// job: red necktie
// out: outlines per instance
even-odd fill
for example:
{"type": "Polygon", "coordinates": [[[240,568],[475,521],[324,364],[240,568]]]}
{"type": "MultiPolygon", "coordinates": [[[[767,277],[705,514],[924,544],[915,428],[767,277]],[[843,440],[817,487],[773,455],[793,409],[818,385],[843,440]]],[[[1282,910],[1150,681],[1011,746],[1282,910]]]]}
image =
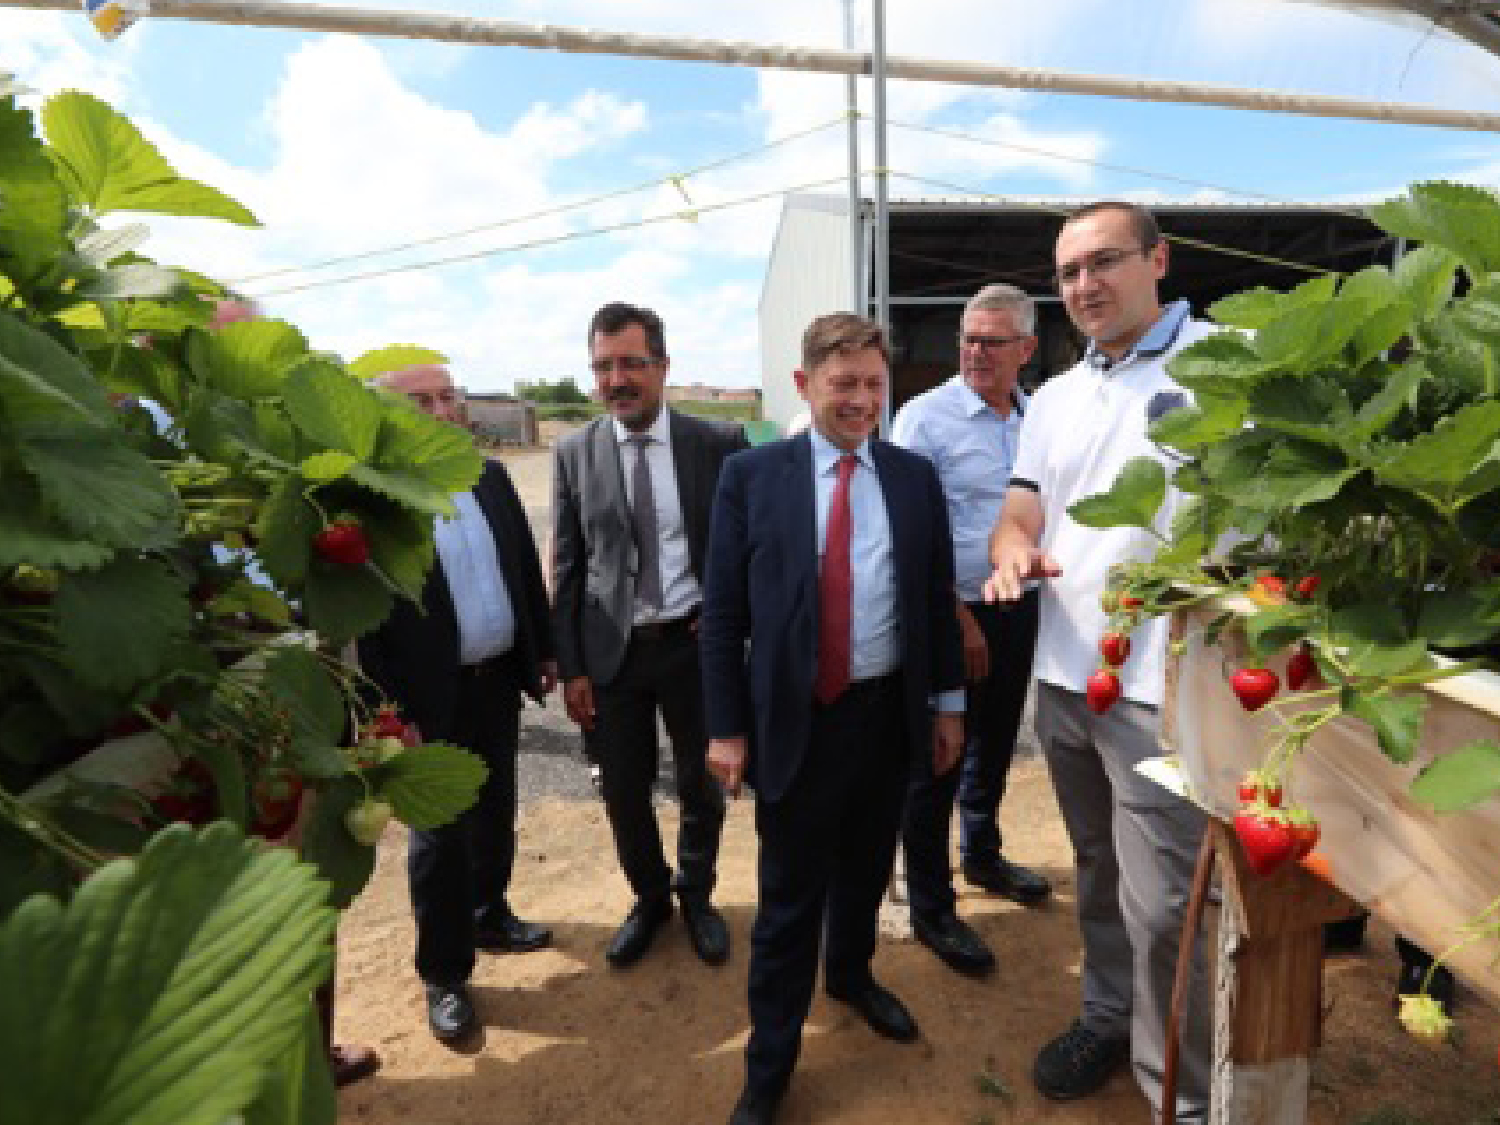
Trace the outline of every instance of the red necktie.
{"type": "Polygon", "coordinates": [[[826,524],[826,534],[819,586],[820,595],[819,643],[814,696],[825,706],[836,700],[849,684],[852,584],[850,555],[851,519],[849,496],[850,481],[859,461],[853,454],[845,454],[838,462],[839,477],[833,491],[826,524]]]}

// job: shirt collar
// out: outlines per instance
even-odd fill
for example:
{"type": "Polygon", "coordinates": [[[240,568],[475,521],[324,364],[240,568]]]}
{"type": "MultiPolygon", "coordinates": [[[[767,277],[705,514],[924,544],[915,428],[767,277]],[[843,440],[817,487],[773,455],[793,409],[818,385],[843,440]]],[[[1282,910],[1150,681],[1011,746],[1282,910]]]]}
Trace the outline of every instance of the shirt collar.
{"type": "MultiPolygon", "coordinates": [[[[808,431],[812,447],[815,474],[821,475],[832,471],[845,451],[830,442],[813,426],[808,431]]],[[[873,471],[874,467],[870,451],[870,442],[867,438],[853,453],[862,464],[873,471]]]]}
{"type": "MultiPolygon", "coordinates": [[[[961,407],[966,415],[971,418],[991,409],[997,417],[1001,417],[964,379],[961,373],[954,375],[950,381],[956,387],[961,407]]],[[[1006,420],[1014,420],[1025,410],[1026,397],[1019,386],[1014,386],[1011,392],[1013,410],[1006,420]]]]}
{"type": "MultiPolygon", "coordinates": [[[[654,422],[643,432],[655,442],[665,445],[670,445],[670,436],[669,409],[663,404],[654,422]]],[[[612,422],[617,443],[624,446],[636,432],[627,429],[617,418],[613,418],[612,422]]]]}
{"type": "Polygon", "coordinates": [[[1142,337],[1120,360],[1114,361],[1098,348],[1097,343],[1091,339],[1083,359],[1097,370],[1105,370],[1138,357],[1146,358],[1161,355],[1171,347],[1190,312],[1189,301],[1178,300],[1171,303],[1142,337]]]}

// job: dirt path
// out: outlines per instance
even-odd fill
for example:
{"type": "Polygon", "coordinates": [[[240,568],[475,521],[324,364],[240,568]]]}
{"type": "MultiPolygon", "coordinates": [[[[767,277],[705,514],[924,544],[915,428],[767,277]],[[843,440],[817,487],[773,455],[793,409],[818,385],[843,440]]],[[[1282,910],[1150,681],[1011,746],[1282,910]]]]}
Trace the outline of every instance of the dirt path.
{"type": "MultiPolygon", "coordinates": [[[[523,807],[512,901],[519,914],[554,926],[557,948],[536,954],[481,957],[472,982],[484,1035],[462,1054],[442,1047],[427,1032],[419,985],[411,970],[413,935],[405,886],[403,831],[387,832],[374,881],[342,925],[338,991],[339,1039],[375,1045],[385,1063],[380,1074],[341,1093],[341,1120],[379,1125],[636,1125],[717,1125],[725,1121],[742,1082],[748,930],[753,916],[755,843],[751,805],[735,803],[726,826],[717,899],[730,922],[735,944],[730,964],[712,970],[696,960],[679,923],[666,928],[645,960],[624,973],[607,969],[602,950],[630,904],[600,803],[591,796],[538,796],[523,807]]],[[[908,1002],[923,1029],[920,1041],[907,1047],[877,1039],[842,1005],[816,1000],[799,1068],[780,1119],[787,1125],[971,1125],[1038,1122],[1059,1125],[1148,1125],[1150,1114],[1129,1078],[1119,1077],[1097,1096],[1061,1107],[1039,1098],[1028,1080],[1033,1053],[1076,1011],[1078,955],[1070,852],[1044,768],[1032,758],[1017,764],[1003,811],[1009,855],[1051,876],[1058,892],[1052,906],[1031,912],[960,885],[960,908],[1000,956],[998,973],[979,983],[953,975],[906,935],[902,910],[891,906],[875,967],[880,979],[908,1002]]],[[[1500,1121],[1499,1015],[1468,996],[1459,1011],[1461,1046],[1429,1050],[1400,1033],[1390,1003],[1397,967],[1388,930],[1373,925],[1365,952],[1331,961],[1326,975],[1327,1037],[1314,1074],[1312,1125],[1492,1125],[1500,1121]]],[[[573,735],[551,707],[525,712],[522,768],[571,771],[560,793],[587,793],[581,759],[559,756],[573,735]]],[[[505,457],[534,517],[546,511],[549,461],[545,451],[522,451],[505,457]]],[[[664,801],[661,819],[674,826],[676,809],[664,801]]]]}

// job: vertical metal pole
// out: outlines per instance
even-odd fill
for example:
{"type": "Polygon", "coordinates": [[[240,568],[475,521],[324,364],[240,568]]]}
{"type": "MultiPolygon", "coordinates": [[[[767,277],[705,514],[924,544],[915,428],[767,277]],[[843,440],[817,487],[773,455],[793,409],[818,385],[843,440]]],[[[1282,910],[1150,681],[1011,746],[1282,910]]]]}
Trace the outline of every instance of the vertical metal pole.
{"type": "MultiPolygon", "coordinates": [[[[850,271],[849,310],[864,315],[868,314],[868,298],[864,275],[864,242],[859,150],[858,75],[851,74],[846,77],[848,160],[848,207],[850,271]]],[[[845,25],[844,34],[844,47],[851,51],[856,50],[856,36],[854,0],[844,0],[845,25]]]]}
{"type": "MultiPolygon", "coordinates": [[[[872,0],[871,58],[874,171],[874,251],[873,258],[874,318],[884,330],[889,347],[891,343],[889,257],[889,230],[885,34],[885,0],[872,0]]],[[[889,434],[892,408],[891,396],[888,392],[885,402],[881,430],[882,435],[889,434]]]]}

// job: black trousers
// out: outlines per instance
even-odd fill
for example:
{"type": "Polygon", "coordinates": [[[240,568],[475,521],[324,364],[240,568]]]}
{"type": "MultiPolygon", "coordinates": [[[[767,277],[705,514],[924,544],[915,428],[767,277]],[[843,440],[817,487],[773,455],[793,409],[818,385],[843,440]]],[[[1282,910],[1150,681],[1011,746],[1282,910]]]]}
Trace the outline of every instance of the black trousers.
{"type": "Polygon", "coordinates": [[[773,1097],[783,1091],[798,1058],[802,1028],[811,1004],[822,936],[825,988],[848,993],[871,981],[870,963],[876,947],[879,905],[891,873],[910,767],[900,674],[852,686],[830,706],[814,705],[807,755],[789,791],[774,804],[757,799],[759,904],[751,936],[749,1002],[752,1030],[747,1049],[747,1085],[773,1097]]]}
{"type": "Polygon", "coordinates": [[[715,886],[717,857],[726,803],[718,782],[708,773],[697,641],[687,619],[633,631],[620,671],[608,685],[595,685],[596,735],[593,745],[601,771],[601,789],[621,866],[637,900],[665,899],[674,888],[680,896],[707,899],[715,886]],[[652,791],[658,772],[657,712],[668,730],[680,807],[676,879],[666,857],[652,802],[652,791]]]}
{"type": "Polygon", "coordinates": [[[985,679],[967,685],[964,751],[958,768],[935,777],[929,755],[915,755],[902,833],[908,892],[912,915],[931,920],[953,912],[955,904],[949,848],[951,816],[956,802],[960,812],[960,849],[964,861],[981,863],[998,858],[1002,844],[998,817],[1029,687],[1038,623],[1038,595],[1034,589],[1013,605],[974,603],[967,604],[986,640],[991,665],[985,679]]]}
{"type": "Polygon", "coordinates": [[[473,806],[452,823],[432,830],[411,829],[408,856],[408,879],[417,932],[416,969],[426,983],[456,986],[469,979],[475,960],[474,932],[476,925],[494,925],[509,912],[506,896],[514,862],[517,801],[516,778],[520,692],[508,661],[503,658],[461,669],[458,701],[453,730],[423,734],[455,743],[481,756],[490,770],[473,806]]]}

